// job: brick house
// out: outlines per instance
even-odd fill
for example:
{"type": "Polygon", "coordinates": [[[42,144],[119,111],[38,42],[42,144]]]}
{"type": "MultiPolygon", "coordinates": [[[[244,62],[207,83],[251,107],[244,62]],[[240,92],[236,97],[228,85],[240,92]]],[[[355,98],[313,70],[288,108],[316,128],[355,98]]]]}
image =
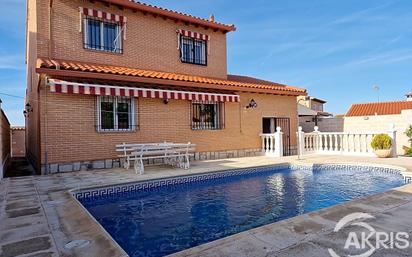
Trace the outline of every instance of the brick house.
{"type": "Polygon", "coordinates": [[[74,0],[32,0],[27,3],[27,49],[26,54],[27,72],[26,120],[27,155],[38,170],[54,172],[77,170],[87,168],[110,168],[116,165],[115,145],[121,143],[158,142],[165,141],[196,143],[196,158],[203,159],[254,155],[261,151],[261,132],[273,132],[274,127],[282,125],[290,148],[296,147],[297,112],[296,96],[306,95],[306,90],[254,78],[227,74],[227,63],[226,34],[235,30],[235,26],[216,22],[213,17],[204,19],[149,5],[126,0],[102,0],[96,1],[74,0]]]}

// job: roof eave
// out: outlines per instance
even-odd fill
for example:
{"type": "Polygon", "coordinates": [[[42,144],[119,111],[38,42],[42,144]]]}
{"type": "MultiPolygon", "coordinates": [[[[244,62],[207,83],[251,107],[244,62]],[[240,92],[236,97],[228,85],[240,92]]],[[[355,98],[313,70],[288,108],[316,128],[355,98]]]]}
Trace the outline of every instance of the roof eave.
{"type": "Polygon", "coordinates": [[[312,97],[311,100],[316,101],[323,104],[327,103],[327,101],[314,97],[312,97]]]}
{"type": "Polygon", "coordinates": [[[136,2],[121,0],[100,0],[101,2],[105,2],[109,4],[113,4],[134,10],[139,10],[145,12],[152,13],[161,16],[167,17],[172,19],[199,25],[205,27],[209,27],[213,29],[221,30],[226,33],[226,32],[235,31],[236,29],[235,25],[231,24],[230,25],[213,22],[198,18],[172,11],[151,6],[136,2]]]}
{"type": "Polygon", "coordinates": [[[278,90],[268,89],[252,88],[232,86],[212,84],[174,80],[163,79],[142,77],[131,76],[111,74],[96,73],[90,72],[77,71],[63,70],[44,68],[36,68],[36,73],[54,76],[59,76],[79,78],[99,79],[106,80],[129,82],[143,83],[165,85],[188,87],[204,88],[221,90],[243,92],[261,93],[268,94],[291,96],[307,95],[306,91],[294,91],[278,90]]]}

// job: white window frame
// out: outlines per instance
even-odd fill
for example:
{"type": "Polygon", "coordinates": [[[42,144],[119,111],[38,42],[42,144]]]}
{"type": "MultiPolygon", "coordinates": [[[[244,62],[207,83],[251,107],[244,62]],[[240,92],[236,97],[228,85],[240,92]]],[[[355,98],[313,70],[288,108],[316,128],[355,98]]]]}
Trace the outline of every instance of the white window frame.
{"type": "Polygon", "coordinates": [[[132,132],[136,131],[137,126],[136,120],[137,122],[136,113],[137,113],[136,108],[135,101],[137,101],[137,99],[132,97],[110,96],[97,96],[97,100],[96,102],[97,106],[96,111],[97,131],[100,132],[132,132]],[[105,97],[112,97],[114,101],[113,102],[114,124],[114,128],[112,129],[103,129],[102,127],[101,116],[101,107],[102,99],[105,97]],[[130,99],[130,112],[129,114],[130,124],[128,129],[119,129],[118,126],[118,116],[117,111],[118,99],[120,99],[121,98],[130,99]]]}
{"type": "Polygon", "coordinates": [[[86,16],[83,20],[83,26],[84,30],[83,37],[84,42],[83,44],[86,49],[88,49],[107,52],[116,53],[122,53],[122,50],[118,52],[116,51],[117,47],[118,49],[122,49],[123,39],[121,34],[122,32],[122,25],[116,22],[112,22],[96,19],[93,17],[86,16]],[[100,48],[94,48],[88,45],[88,20],[94,20],[100,22],[100,40],[101,44],[100,48]],[[116,31],[117,45],[115,49],[113,51],[105,49],[104,40],[104,23],[111,23],[116,25],[116,31]]]}

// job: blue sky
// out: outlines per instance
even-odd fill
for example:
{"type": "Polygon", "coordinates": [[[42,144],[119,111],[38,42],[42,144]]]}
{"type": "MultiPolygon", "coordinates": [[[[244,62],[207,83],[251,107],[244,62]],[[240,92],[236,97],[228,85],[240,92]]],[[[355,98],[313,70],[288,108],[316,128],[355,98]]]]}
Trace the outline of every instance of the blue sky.
{"type": "MultiPolygon", "coordinates": [[[[399,1],[387,0],[361,1],[357,0],[265,1],[256,0],[252,2],[244,0],[236,1],[211,0],[206,1],[172,0],[145,1],[145,2],[206,18],[213,13],[218,22],[233,23],[237,26],[237,31],[228,34],[228,73],[247,75],[306,88],[311,95],[327,100],[326,110],[338,114],[346,112],[351,103],[375,101],[379,98],[373,88],[374,84],[380,87],[380,100],[395,100],[404,99],[404,94],[412,89],[412,2],[408,0],[399,1]]],[[[0,93],[4,93],[24,97],[25,87],[25,66],[24,62],[25,44],[25,0],[2,0],[2,8],[0,18],[1,25],[0,50],[0,93]]],[[[12,124],[17,125],[25,124],[22,114],[24,99],[0,95],[5,110],[12,124]]]]}

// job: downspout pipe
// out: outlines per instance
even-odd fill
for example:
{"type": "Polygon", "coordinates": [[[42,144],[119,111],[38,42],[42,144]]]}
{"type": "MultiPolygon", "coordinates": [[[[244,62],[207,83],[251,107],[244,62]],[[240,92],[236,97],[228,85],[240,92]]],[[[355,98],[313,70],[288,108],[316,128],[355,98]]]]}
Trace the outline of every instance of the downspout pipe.
{"type": "Polygon", "coordinates": [[[48,14],[49,22],[48,39],[49,40],[48,51],[48,55],[51,60],[52,58],[52,12],[53,0],[50,0],[49,3],[49,16],[48,14]]]}
{"type": "MultiPolygon", "coordinates": [[[[45,175],[49,174],[48,150],[48,145],[47,147],[48,142],[47,137],[47,77],[44,77],[45,83],[45,100],[44,105],[45,111],[44,116],[44,124],[45,134],[44,132],[45,138],[45,175]]],[[[53,0],[49,0],[49,26],[48,37],[49,41],[48,50],[48,55],[49,59],[53,59],[52,56],[52,12],[53,0]]]]}

